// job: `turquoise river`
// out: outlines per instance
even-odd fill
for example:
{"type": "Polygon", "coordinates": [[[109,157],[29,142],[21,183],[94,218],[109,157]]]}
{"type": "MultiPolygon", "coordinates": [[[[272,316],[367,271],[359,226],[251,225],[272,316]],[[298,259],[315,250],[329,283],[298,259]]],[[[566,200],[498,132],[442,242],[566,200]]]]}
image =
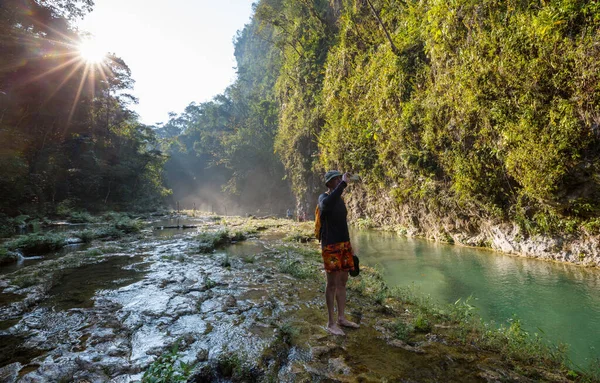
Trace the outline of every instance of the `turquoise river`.
{"type": "Polygon", "coordinates": [[[506,255],[495,252],[431,242],[423,240],[400,237],[392,233],[356,230],[351,233],[353,246],[361,259],[361,264],[380,267],[384,272],[384,277],[389,286],[410,286],[439,302],[450,303],[471,297],[470,303],[475,306],[484,320],[507,324],[513,318],[519,318],[527,332],[543,334],[545,338],[554,343],[562,342],[569,345],[568,356],[575,365],[581,368],[597,362],[600,357],[600,270],[506,255]]]}

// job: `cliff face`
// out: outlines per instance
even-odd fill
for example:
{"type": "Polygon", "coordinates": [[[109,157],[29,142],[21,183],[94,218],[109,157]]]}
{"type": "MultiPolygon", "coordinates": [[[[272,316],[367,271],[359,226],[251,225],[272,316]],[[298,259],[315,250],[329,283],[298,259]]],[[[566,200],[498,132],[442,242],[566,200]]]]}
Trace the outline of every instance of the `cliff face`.
{"type": "Polygon", "coordinates": [[[424,206],[412,206],[397,203],[387,189],[369,190],[363,185],[357,184],[349,188],[346,200],[351,220],[365,219],[375,226],[395,231],[400,234],[461,245],[488,248],[504,253],[552,261],[556,261],[586,266],[600,267],[600,236],[589,235],[583,232],[578,235],[563,235],[559,236],[541,235],[528,235],[521,230],[517,224],[509,222],[501,222],[483,218],[463,216],[457,211],[451,215],[440,216],[439,212],[424,206]]]}

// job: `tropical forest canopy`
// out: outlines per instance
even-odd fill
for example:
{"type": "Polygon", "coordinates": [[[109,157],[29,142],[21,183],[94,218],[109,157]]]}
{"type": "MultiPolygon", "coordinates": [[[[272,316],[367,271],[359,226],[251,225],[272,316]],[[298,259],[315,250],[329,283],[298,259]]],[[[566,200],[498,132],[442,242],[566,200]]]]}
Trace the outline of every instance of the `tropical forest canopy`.
{"type": "Polygon", "coordinates": [[[135,99],[126,92],[133,86],[130,70],[118,56],[110,55],[101,63],[86,62],[79,53],[78,46],[82,38],[71,26],[73,20],[91,9],[92,1],[59,0],[53,1],[5,0],[0,9],[0,122],[0,211],[11,216],[35,212],[52,212],[60,205],[93,209],[121,207],[157,202],[166,191],[160,179],[164,158],[159,150],[155,134],[151,129],[139,123],[137,117],[128,107],[135,99]]]}
{"type": "Polygon", "coordinates": [[[128,108],[131,76],[124,62],[113,56],[102,69],[68,62],[70,41],[78,36],[69,28],[69,19],[87,10],[91,3],[62,2],[13,2],[1,10],[2,42],[0,60],[1,133],[2,209],[12,214],[26,205],[48,210],[66,200],[83,206],[153,204],[160,200],[210,206],[222,213],[260,210],[277,213],[294,204],[299,213],[313,210],[316,197],[323,189],[321,174],[332,167],[361,174],[363,195],[392,201],[392,208],[477,221],[515,222],[530,233],[594,231],[600,230],[600,2],[581,0],[526,1],[522,0],[414,0],[262,0],[255,3],[253,19],[234,38],[238,75],[236,82],[210,102],[193,103],[160,126],[143,126],[128,108]]]}

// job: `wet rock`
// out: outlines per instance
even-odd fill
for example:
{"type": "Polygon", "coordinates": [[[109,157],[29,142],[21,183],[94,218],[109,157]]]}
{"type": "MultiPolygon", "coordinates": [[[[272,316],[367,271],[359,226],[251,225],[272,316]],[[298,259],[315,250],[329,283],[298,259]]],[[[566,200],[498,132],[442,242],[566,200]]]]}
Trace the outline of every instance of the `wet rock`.
{"type": "Polygon", "coordinates": [[[201,349],[197,352],[196,357],[196,361],[199,362],[204,362],[208,360],[209,352],[207,349],[201,349]]]}
{"type": "Polygon", "coordinates": [[[210,365],[205,364],[201,366],[196,368],[188,379],[188,383],[210,383],[214,381],[214,374],[212,369],[210,365]]]}
{"type": "Polygon", "coordinates": [[[225,307],[229,308],[234,307],[237,305],[237,301],[236,298],[231,295],[229,295],[225,300],[225,307]]]}
{"type": "Polygon", "coordinates": [[[418,347],[412,346],[398,339],[388,340],[388,344],[394,347],[402,348],[402,349],[413,352],[418,353],[425,353],[422,349],[418,347]]]}
{"type": "Polygon", "coordinates": [[[16,362],[0,368],[0,381],[6,383],[11,383],[16,382],[19,376],[19,371],[21,370],[22,366],[20,363],[16,362]]]}
{"type": "Polygon", "coordinates": [[[332,349],[331,347],[323,346],[319,346],[311,348],[311,351],[314,358],[319,358],[324,355],[330,352],[332,349]]]}
{"type": "Polygon", "coordinates": [[[83,243],[83,240],[79,238],[68,238],[65,240],[65,244],[67,245],[71,245],[83,243]]]}
{"type": "Polygon", "coordinates": [[[108,356],[115,357],[127,357],[130,351],[130,346],[126,341],[122,340],[119,343],[112,345],[109,349],[107,353],[108,356]]]}
{"type": "Polygon", "coordinates": [[[19,382],[29,383],[48,382],[52,382],[71,381],[72,378],[79,369],[78,365],[74,360],[66,358],[58,358],[50,360],[46,359],[42,365],[35,371],[22,377],[19,382]]]}

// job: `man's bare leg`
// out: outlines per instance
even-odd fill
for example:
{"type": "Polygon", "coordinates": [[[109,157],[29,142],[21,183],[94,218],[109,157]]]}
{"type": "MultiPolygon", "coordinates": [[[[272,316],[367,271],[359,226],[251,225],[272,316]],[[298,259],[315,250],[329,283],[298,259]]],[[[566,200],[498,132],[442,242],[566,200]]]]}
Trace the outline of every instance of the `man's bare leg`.
{"type": "MultiPolygon", "coordinates": [[[[345,335],[343,331],[339,326],[335,318],[335,305],[336,293],[338,289],[338,283],[341,283],[341,272],[337,271],[333,271],[335,272],[326,273],[327,277],[327,282],[325,296],[326,294],[326,301],[328,312],[328,318],[327,331],[335,335],[345,335]]],[[[339,305],[338,308],[339,311],[339,305]]]]}
{"type": "Polygon", "coordinates": [[[342,326],[354,328],[359,328],[359,325],[346,319],[345,317],[346,293],[346,285],[348,278],[348,271],[341,271],[340,274],[339,282],[336,289],[336,297],[338,308],[338,318],[337,323],[342,326]]]}

